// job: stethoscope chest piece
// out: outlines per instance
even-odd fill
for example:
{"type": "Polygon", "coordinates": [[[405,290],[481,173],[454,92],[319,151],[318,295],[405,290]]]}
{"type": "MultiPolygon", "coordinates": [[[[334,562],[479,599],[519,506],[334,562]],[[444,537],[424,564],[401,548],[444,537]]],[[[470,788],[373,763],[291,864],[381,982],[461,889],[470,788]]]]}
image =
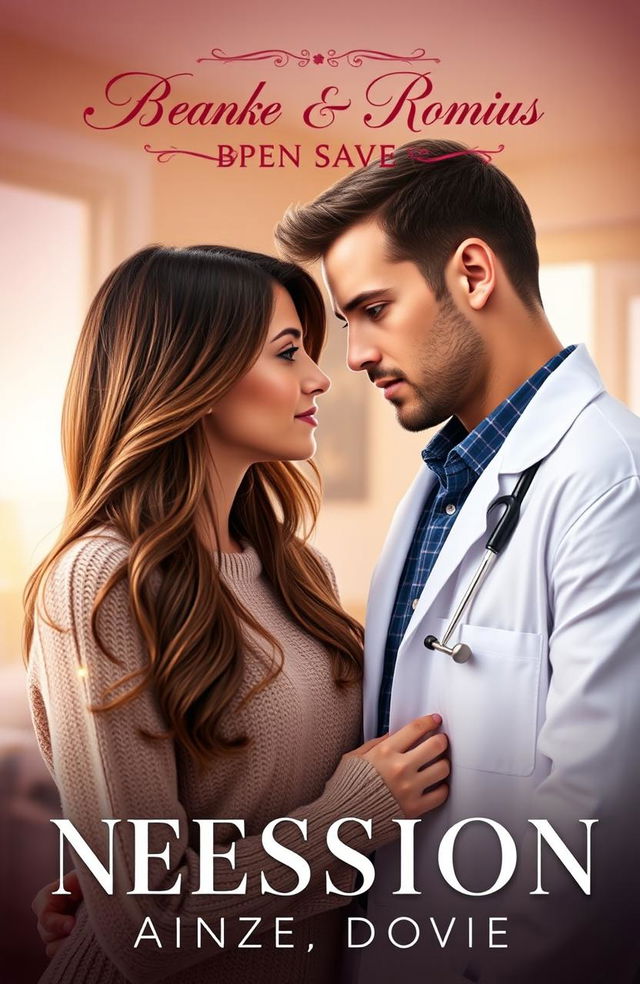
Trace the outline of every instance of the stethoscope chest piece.
{"type": "Polygon", "coordinates": [[[428,635],[424,640],[425,647],[434,650],[438,651],[450,656],[455,663],[464,663],[468,661],[472,655],[470,647],[468,645],[460,643],[451,648],[438,642],[437,638],[432,635],[428,635]]]}

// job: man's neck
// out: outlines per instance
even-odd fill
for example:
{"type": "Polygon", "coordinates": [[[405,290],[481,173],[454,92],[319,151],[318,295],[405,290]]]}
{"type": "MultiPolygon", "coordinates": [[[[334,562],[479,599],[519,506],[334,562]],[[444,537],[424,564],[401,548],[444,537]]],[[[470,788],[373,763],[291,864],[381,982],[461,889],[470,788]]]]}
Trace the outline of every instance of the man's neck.
{"type": "Polygon", "coordinates": [[[562,350],[563,346],[545,319],[544,325],[514,333],[517,340],[495,337],[494,350],[489,352],[486,371],[479,383],[456,415],[468,432],[472,431],[479,423],[551,358],[562,350]]]}

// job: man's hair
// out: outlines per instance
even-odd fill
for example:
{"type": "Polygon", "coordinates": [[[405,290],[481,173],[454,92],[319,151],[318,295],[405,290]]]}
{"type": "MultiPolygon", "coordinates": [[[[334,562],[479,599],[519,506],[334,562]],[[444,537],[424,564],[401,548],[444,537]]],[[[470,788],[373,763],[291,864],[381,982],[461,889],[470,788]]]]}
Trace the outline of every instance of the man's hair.
{"type": "Polygon", "coordinates": [[[289,208],[276,228],[276,239],[287,260],[310,261],[321,258],[341,234],[360,221],[375,217],[387,236],[389,258],[393,261],[411,260],[418,266],[439,301],[447,294],[443,269],[460,243],[467,237],[478,237],[486,241],[500,259],[516,292],[527,307],[533,308],[541,303],[538,281],[539,262],[532,218],[525,200],[511,181],[495,166],[463,144],[442,140],[416,140],[394,150],[392,166],[384,166],[377,160],[348,175],[307,205],[289,208]]]}

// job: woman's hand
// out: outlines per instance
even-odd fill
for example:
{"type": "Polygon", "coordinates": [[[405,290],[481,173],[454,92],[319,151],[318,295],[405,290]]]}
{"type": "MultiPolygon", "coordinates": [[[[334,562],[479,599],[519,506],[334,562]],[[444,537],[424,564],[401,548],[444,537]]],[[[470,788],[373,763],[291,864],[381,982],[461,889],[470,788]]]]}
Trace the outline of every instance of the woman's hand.
{"type": "Polygon", "coordinates": [[[442,757],[448,746],[447,736],[441,732],[422,740],[424,736],[440,726],[442,719],[435,713],[415,719],[397,731],[371,740],[344,756],[360,756],[370,761],[385,781],[407,818],[417,818],[441,805],[448,797],[448,786],[444,781],[450,773],[450,764],[448,758],[442,757]]]}
{"type": "Polygon", "coordinates": [[[58,888],[57,880],[43,887],[37,894],[32,903],[32,909],[37,918],[37,930],[45,946],[46,954],[50,959],[55,954],[72,930],[75,923],[75,913],[83,897],[78,878],[75,870],[71,870],[63,877],[63,886],[71,895],[55,895],[51,894],[58,888]]]}
{"type": "MultiPolygon", "coordinates": [[[[448,746],[447,736],[442,733],[433,734],[424,740],[424,736],[438,728],[443,720],[436,714],[430,714],[413,720],[398,731],[371,740],[345,755],[363,757],[372,763],[391,791],[407,818],[417,818],[441,805],[447,799],[448,787],[444,781],[450,773],[450,763],[443,755],[448,746]]],[[[55,954],[75,925],[74,915],[83,897],[76,871],[72,870],[64,876],[63,885],[70,895],[52,895],[59,883],[53,882],[41,888],[32,903],[32,909],[38,919],[37,928],[49,958],[55,954]]]]}

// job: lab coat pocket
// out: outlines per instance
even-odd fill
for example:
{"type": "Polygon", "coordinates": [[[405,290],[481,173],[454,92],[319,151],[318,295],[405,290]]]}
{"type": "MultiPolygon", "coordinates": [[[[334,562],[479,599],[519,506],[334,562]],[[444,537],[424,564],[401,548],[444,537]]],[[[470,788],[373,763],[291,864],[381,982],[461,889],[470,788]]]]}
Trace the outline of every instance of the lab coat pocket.
{"type": "Polygon", "coordinates": [[[453,767],[523,776],[530,775],[535,766],[538,703],[543,639],[542,635],[464,624],[450,644],[460,641],[470,646],[472,655],[468,662],[457,665],[450,656],[434,652],[434,672],[443,710],[444,727],[449,735],[453,767]]]}

